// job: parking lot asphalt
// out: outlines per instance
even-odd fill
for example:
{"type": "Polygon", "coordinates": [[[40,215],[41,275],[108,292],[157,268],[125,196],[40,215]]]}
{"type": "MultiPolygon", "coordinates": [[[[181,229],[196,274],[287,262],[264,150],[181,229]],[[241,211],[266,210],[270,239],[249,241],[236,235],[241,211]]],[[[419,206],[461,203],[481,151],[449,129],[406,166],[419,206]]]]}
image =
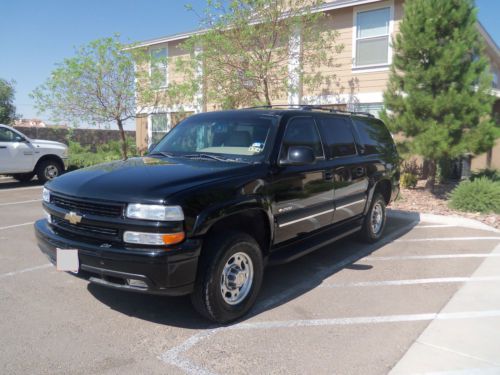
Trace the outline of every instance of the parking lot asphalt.
{"type": "Polygon", "coordinates": [[[448,373],[500,373],[500,342],[497,338],[500,324],[500,293],[500,234],[480,225],[468,225],[415,215],[393,215],[389,218],[383,242],[373,245],[362,244],[352,237],[330,245],[292,263],[267,269],[260,296],[254,309],[244,320],[228,326],[216,326],[200,318],[192,309],[188,297],[171,298],[127,293],[91,284],[70,274],[57,271],[37,248],[33,231],[33,221],[44,216],[41,206],[41,186],[34,183],[23,186],[3,177],[0,181],[0,324],[0,373],[5,374],[138,374],[333,374],[400,374],[441,372],[448,373]]]}

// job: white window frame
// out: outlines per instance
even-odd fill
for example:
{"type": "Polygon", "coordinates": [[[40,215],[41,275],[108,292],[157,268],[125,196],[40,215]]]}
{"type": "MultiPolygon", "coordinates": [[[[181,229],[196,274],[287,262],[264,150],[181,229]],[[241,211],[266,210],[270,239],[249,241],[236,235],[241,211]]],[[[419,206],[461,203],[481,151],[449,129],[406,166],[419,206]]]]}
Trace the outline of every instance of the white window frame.
{"type": "MultiPolygon", "coordinates": [[[[160,86],[160,89],[165,89],[168,85],[169,80],[168,67],[168,61],[165,64],[159,64],[158,62],[156,67],[160,67],[165,69],[165,84],[160,86]]],[[[164,45],[164,46],[155,47],[151,47],[149,51],[150,55],[150,58],[152,58],[153,52],[156,50],[160,50],[165,49],[165,53],[167,60],[168,60],[169,52],[168,45],[164,45]]],[[[151,78],[153,61],[151,59],[149,66],[149,75],[151,78]]]]}
{"type": "Polygon", "coordinates": [[[379,71],[384,71],[389,69],[389,67],[392,63],[392,46],[391,40],[394,29],[394,0],[388,0],[382,2],[354,7],[353,10],[353,21],[352,44],[352,70],[360,73],[364,72],[379,71]],[[356,61],[357,49],[357,34],[358,26],[357,21],[358,17],[358,13],[377,10],[389,7],[389,25],[388,36],[389,40],[388,47],[388,63],[363,65],[357,65],[356,61]]]}
{"type": "Polygon", "coordinates": [[[148,114],[147,120],[148,146],[149,148],[152,144],[153,142],[153,138],[152,119],[153,115],[166,115],[167,119],[167,124],[168,128],[167,133],[171,130],[172,123],[171,119],[171,115],[170,112],[160,111],[156,112],[155,112],[148,114]]]}

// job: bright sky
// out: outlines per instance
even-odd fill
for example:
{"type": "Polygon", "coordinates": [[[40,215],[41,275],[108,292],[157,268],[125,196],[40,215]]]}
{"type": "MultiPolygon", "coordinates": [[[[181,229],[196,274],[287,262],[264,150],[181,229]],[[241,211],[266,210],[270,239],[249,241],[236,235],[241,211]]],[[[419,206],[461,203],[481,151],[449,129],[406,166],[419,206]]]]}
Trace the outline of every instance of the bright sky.
{"type": "MultiPolygon", "coordinates": [[[[0,0],[0,77],[9,80],[16,80],[16,97],[15,104],[19,113],[26,118],[38,117],[47,120],[47,114],[38,115],[29,96],[30,92],[48,77],[55,64],[72,55],[75,47],[95,39],[119,33],[125,41],[139,41],[191,30],[198,28],[198,18],[194,13],[185,10],[184,4],[192,4],[194,8],[200,11],[204,9],[205,0],[180,1],[176,0],[0,0]]],[[[500,0],[475,0],[479,10],[479,19],[496,42],[500,45],[500,24],[497,19],[500,14],[500,0]]]]}

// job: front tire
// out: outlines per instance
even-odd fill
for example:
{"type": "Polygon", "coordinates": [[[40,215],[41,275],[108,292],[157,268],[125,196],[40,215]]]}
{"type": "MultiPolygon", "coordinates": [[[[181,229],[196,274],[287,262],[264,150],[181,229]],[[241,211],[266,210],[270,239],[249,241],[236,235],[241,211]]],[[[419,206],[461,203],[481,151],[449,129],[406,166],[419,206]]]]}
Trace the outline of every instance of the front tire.
{"type": "Polygon", "coordinates": [[[57,177],[63,172],[63,168],[60,162],[56,160],[51,159],[45,160],[39,163],[36,172],[38,179],[41,183],[45,183],[48,181],[52,180],[57,177]]]}
{"type": "Polygon", "coordinates": [[[255,239],[243,232],[229,232],[231,233],[210,236],[208,240],[208,246],[202,250],[197,278],[191,300],[194,307],[199,313],[208,319],[220,323],[227,323],[235,320],[246,314],[254,304],[262,283],[263,271],[263,262],[261,250],[255,239]]]}
{"type": "Polygon", "coordinates": [[[382,236],[386,223],[386,205],[385,200],[381,194],[376,192],[373,198],[369,209],[365,217],[363,225],[360,234],[362,240],[368,243],[373,243],[379,240],[382,236]]]}

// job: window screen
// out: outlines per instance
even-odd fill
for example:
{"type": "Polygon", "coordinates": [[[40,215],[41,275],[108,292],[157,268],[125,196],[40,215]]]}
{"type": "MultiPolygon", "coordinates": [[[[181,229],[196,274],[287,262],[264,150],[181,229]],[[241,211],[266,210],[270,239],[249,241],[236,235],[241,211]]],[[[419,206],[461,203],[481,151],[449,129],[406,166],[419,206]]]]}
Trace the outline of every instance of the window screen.
{"type": "Polygon", "coordinates": [[[355,62],[356,66],[360,66],[382,64],[388,63],[389,35],[390,8],[376,9],[378,10],[366,11],[357,13],[356,48],[356,58],[355,62]]]}
{"type": "Polygon", "coordinates": [[[351,123],[350,119],[338,117],[324,117],[319,119],[319,125],[324,138],[325,146],[328,148],[330,157],[336,157],[347,156],[356,154],[355,142],[353,136],[351,123]]]}
{"type": "Polygon", "coordinates": [[[288,154],[288,150],[290,146],[306,146],[312,148],[316,157],[320,157],[324,156],[319,134],[314,121],[312,118],[300,117],[291,119],[287,125],[283,140],[283,144],[281,152],[281,157],[282,159],[286,158],[288,154]]]}

